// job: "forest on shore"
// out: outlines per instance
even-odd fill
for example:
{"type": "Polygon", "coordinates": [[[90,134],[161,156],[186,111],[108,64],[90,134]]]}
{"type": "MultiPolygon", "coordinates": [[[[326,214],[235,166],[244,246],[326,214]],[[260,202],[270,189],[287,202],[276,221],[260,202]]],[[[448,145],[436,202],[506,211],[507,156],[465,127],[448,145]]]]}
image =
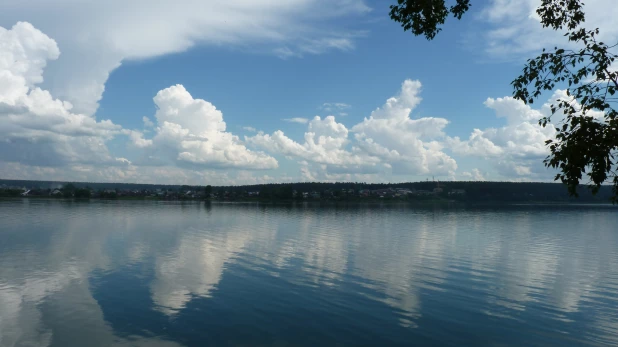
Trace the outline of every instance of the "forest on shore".
{"type": "Polygon", "coordinates": [[[229,186],[162,185],[152,184],[40,181],[0,179],[0,196],[9,197],[49,197],[102,198],[151,198],[171,200],[184,199],[253,200],[368,200],[376,199],[385,200],[485,202],[559,202],[582,203],[609,203],[612,195],[611,186],[602,186],[598,193],[594,194],[585,186],[579,187],[577,197],[569,196],[565,185],[558,183],[528,182],[428,181],[383,184],[375,183],[343,182],[328,183],[310,182],[229,186]]]}

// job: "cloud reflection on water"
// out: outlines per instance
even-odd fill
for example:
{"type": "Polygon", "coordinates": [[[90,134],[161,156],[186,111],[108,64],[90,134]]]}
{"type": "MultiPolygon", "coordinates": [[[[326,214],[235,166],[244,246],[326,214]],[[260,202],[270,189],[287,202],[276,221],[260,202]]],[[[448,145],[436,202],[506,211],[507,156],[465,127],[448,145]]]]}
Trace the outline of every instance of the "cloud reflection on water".
{"type": "MultiPolygon", "coordinates": [[[[389,305],[403,328],[423,328],[424,319],[448,319],[435,317],[440,301],[453,302],[462,310],[475,310],[489,316],[520,321],[530,318],[568,323],[580,320],[590,329],[593,323],[597,330],[586,332],[600,342],[617,341],[618,327],[613,321],[618,315],[618,308],[606,305],[618,296],[618,236],[613,227],[618,219],[615,214],[597,210],[536,212],[532,209],[514,210],[416,210],[398,207],[369,208],[257,207],[253,205],[212,205],[209,210],[198,204],[89,203],[76,205],[53,201],[25,204],[3,201],[0,211],[6,226],[3,237],[11,242],[0,245],[0,345],[49,345],[72,334],[49,322],[88,322],[90,334],[103,344],[170,343],[165,336],[118,336],[112,323],[106,321],[105,310],[93,297],[90,277],[98,272],[104,275],[124,270],[147,281],[152,303],[151,309],[172,317],[182,312],[193,299],[213,297],[227,275],[236,272],[239,279],[249,271],[279,278],[285,283],[316,288],[319,302],[335,307],[356,297],[389,305]],[[25,216],[35,215],[25,223],[25,216]]],[[[273,287],[278,292],[287,288],[273,287]]]]}

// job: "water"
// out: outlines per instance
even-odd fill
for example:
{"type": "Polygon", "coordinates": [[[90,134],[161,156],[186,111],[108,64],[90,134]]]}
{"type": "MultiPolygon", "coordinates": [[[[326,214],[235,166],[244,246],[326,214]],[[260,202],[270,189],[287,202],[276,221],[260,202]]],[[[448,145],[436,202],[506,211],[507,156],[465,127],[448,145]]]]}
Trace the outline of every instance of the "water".
{"type": "Polygon", "coordinates": [[[512,345],[618,345],[618,209],[610,206],[526,206],[483,208],[412,208],[408,206],[267,206],[251,204],[224,204],[105,201],[78,202],[38,200],[0,201],[0,346],[147,346],[249,346],[512,345]]]}

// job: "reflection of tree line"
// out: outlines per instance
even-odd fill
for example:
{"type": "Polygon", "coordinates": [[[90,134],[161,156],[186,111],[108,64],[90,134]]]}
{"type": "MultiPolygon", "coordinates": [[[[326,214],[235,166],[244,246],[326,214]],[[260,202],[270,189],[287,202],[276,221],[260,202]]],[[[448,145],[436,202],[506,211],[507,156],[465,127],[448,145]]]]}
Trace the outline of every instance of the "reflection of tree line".
{"type": "MultiPolygon", "coordinates": [[[[38,212],[46,215],[44,219],[57,227],[49,244],[42,244],[25,259],[9,251],[0,252],[2,263],[8,265],[0,269],[0,277],[19,290],[41,286],[38,296],[24,296],[0,289],[0,305],[14,317],[30,317],[34,328],[42,323],[35,304],[51,294],[71,290],[78,283],[85,283],[93,269],[120,270],[129,263],[154,266],[154,278],[150,285],[151,296],[159,311],[171,315],[183,309],[192,298],[210,296],[221,280],[225,271],[242,259],[241,265],[261,271],[267,265],[280,278],[314,286],[339,287],[350,281],[369,289],[364,295],[373,300],[385,303],[399,312],[401,326],[414,327],[423,316],[423,293],[439,292],[445,284],[470,284],[470,279],[494,284],[495,289],[479,288],[477,295],[485,298],[490,307],[503,306],[510,310],[524,310],[543,296],[544,305],[550,305],[564,315],[581,310],[581,301],[594,295],[598,288],[617,286],[618,267],[612,258],[618,242],[612,232],[613,214],[605,223],[592,215],[558,211],[557,218],[567,226],[563,239],[544,233],[543,221],[548,216],[520,210],[499,212],[431,210],[390,207],[378,210],[356,207],[343,208],[279,207],[207,204],[206,211],[199,205],[152,205],[121,203],[107,207],[88,218],[66,218],[66,213],[76,214],[73,208],[87,208],[92,205],[75,205],[70,209],[55,202],[38,212]],[[41,264],[48,264],[44,277],[30,271],[31,283],[20,283],[23,273],[8,270],[35,268],[41,264]],[[123,240],[121,252],[112,258],[104,246],[122,234],[123,240]],[[70,266],[66,259],[78,259],[79,266],[70,266]],[[578,233],[587,226],[595,226],[587,233],[578,233]],[[183,206],[183,212],[169,206],[183,206]],[[295,271],[300,271],[302,275],[290,276],[295,271]]],[[[11,318],[0,322],[0,332],[12,328],[6,325],[11,318]]]]}

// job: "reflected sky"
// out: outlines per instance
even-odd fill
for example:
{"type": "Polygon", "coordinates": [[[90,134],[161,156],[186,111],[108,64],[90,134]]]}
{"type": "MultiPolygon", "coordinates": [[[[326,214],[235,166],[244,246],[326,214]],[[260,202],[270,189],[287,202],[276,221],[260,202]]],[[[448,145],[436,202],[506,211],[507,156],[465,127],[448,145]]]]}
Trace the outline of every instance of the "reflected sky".
{"type": "Polygon", "coordinates": [[[485,208],[410,207],[405,205],[281,206],[238,204],[106,201],[0,200],[0,346],[219,345],[408,345],[412,344],[601,345],[618,344],[618,209],[608,206],[520,206],[485,208]]]}

